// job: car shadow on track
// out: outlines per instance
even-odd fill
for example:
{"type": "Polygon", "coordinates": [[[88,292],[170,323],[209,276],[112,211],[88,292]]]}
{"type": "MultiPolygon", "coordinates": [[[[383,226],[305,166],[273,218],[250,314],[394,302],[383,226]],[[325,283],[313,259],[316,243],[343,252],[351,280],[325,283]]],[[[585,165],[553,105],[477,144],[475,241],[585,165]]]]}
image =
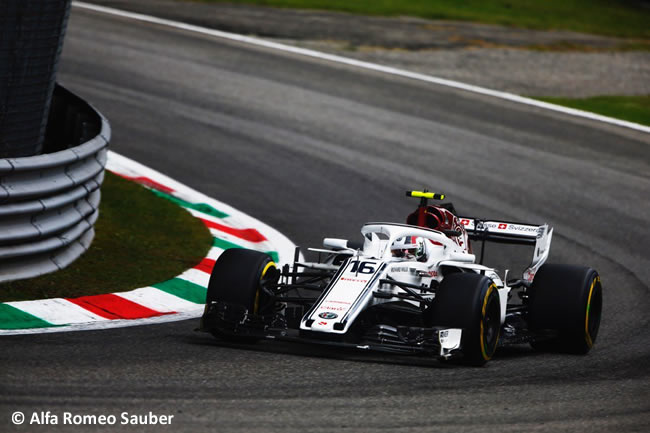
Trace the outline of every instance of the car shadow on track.
{"type": "MultiPolygon", "coordinates": [[[[187,338],[186,342],[194,345],[232,349],[265,353],[303,357],[332,359],[375,364],[386,364],[445,369],[463,367],[455,362],[446,362],[422,355],[407,355],[377,352],[334,347],[330,347],[306,343],[295,343],[282,341],[264,340],[254,343],[238,343],[217,339],[207,334],[196,334],[187,338]]],[[[534,355],[529,346],[499,348],[493,360],[506,359],[512,359],[534,355]]]]}

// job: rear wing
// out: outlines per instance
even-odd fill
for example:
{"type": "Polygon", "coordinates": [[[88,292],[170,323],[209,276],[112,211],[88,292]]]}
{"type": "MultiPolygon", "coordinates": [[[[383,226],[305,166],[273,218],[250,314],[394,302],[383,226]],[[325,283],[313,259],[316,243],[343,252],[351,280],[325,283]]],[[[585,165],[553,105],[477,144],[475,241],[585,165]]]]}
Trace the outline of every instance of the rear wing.
{"type": "Polygon", "coordinates": [[[537,239],[542,237],[549,229],[548,225],[537,225],[489,220],[482,220],[473,218],[459,217],[460,222],[467,232],[470,239],[473,240],[488,241],[515,244],[527,244],[532,245],[536,244],[537,239]]]}
{"type": "MultiPolygon", "coordinates": [[[[549,253],[553,230],[547,224],[541,225],[474,219],[476,218],[459,217],[460,222],[467,232],[470,240],[497,242],[501,243],[530,245],[535,247],[531,264],[524,272],[523,277],[527,281],[532,282],[534,275],[548,257],[549,253]]],[[[484,248],[482,248],[480,262],[483,263],[483,256],[484,248]]]]}

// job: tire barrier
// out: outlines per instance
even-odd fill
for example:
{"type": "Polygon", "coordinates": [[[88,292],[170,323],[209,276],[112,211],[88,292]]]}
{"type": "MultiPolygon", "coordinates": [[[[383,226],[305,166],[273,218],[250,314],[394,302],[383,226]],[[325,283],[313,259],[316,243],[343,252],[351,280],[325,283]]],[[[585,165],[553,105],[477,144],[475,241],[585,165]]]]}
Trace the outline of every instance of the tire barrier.
{"type": "Polygon", "coordinates": [[[97,219],[100,200],[100,186],[103,180],[107,156],[107,148],[110,138],[110,127],[107,120],[87,103],[57,84],[54,95],[45,142],[53,149],[61,149],[56,152],[29,157],[0,159],[0,282],[33,277],[61,269],[70,264],[88,249],[94,237],[94,224],[97,219]]]}

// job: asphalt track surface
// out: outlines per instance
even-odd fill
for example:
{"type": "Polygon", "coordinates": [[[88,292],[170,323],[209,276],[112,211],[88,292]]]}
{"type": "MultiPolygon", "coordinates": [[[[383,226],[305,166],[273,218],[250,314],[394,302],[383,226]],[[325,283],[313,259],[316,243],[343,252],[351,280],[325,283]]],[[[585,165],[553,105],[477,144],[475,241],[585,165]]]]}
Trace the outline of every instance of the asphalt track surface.
{"type": "MultiPolygon", "coordinates": [[[[525,346],[501,351],[485,368],[453,367],[426,359],[337,351],[270,342],[236,347],[193,332],[196,321],[98,331],[3,337],[0,341],[0,431],[123,431],[124,426],[12,426],[9,420],[12,411],[93,414],[147,413],[175,415],[171,427],[138,427],[137,431],[379,431],[645,431],[650,423],[650,358],[649,293],[650,137],[646,134],[441,87],[170,29],[73,9],[59,75],[60,81],[89,100],[110,119],[114,134],[111,148],[267,222],[301,245],[318,246],[324,236],[357,238],[360,225],[369,220],[402,221],[415,204],[404,196],[404,189],[428,187],[448,194],[462,214],[536,222],[547,221],[556,228],[549,261],[588,264],[599,270],[605,290],[604,316],[596,348],[586,357],[536,353],[525,346]]],[[[494,263],[516,262],[521,270],[524,252],[518,249],[500,256],[494,263]]]]}

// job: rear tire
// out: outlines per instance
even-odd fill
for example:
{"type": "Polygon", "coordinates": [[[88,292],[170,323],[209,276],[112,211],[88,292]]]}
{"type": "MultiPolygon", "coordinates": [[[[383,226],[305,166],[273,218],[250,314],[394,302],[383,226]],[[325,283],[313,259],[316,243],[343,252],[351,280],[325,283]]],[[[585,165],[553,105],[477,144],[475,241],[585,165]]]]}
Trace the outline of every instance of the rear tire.
{"type": "MultiPolygon", "coordinates": [[[[278,273],[272,271],[278,268],[269,255],[261,252],[247,249],[232,248],[223,252],[216,262],[211,274],[206,295],[206,306],[215,301],[225,302],[231,304],[235,304],[246,308],[250,313],[263,315],[273,310],[273,304],[266,294],[260,289],[267,280],[272,280],[278,273]]],[[[231,340],[252,342],[260,339],[254,337],[230,335],[216,331],[215,336],[231,340]]]]}
{"type": "Polygon", "coordinates": [[[599,275],[594,269],[580,266],[551,264],[545,264],[539,269],[534,278],[530,292],[529,307],[529,327],[531,331],[541,333],[551,331],[557,332],[557,337],[547,340],[541,340],[530,344],[537,350],[585,354],[589,352],[595,343],[598,334],[602,312],[602,288],[599,275]]]}
{"type": "Polygon", "coordinates": [[[466,365],[481,366],[491,359],[497,348],[501,324],[501,309],[498,291],[493,281],[486,277],[475,273],[453,273],[444,278],[436,292],[436,296],[431,308],[430,321],[433,326],[443,326],[451,328],[463,328],[461,343],[461,351],[463,355],[461,362],[466,365]]]}

